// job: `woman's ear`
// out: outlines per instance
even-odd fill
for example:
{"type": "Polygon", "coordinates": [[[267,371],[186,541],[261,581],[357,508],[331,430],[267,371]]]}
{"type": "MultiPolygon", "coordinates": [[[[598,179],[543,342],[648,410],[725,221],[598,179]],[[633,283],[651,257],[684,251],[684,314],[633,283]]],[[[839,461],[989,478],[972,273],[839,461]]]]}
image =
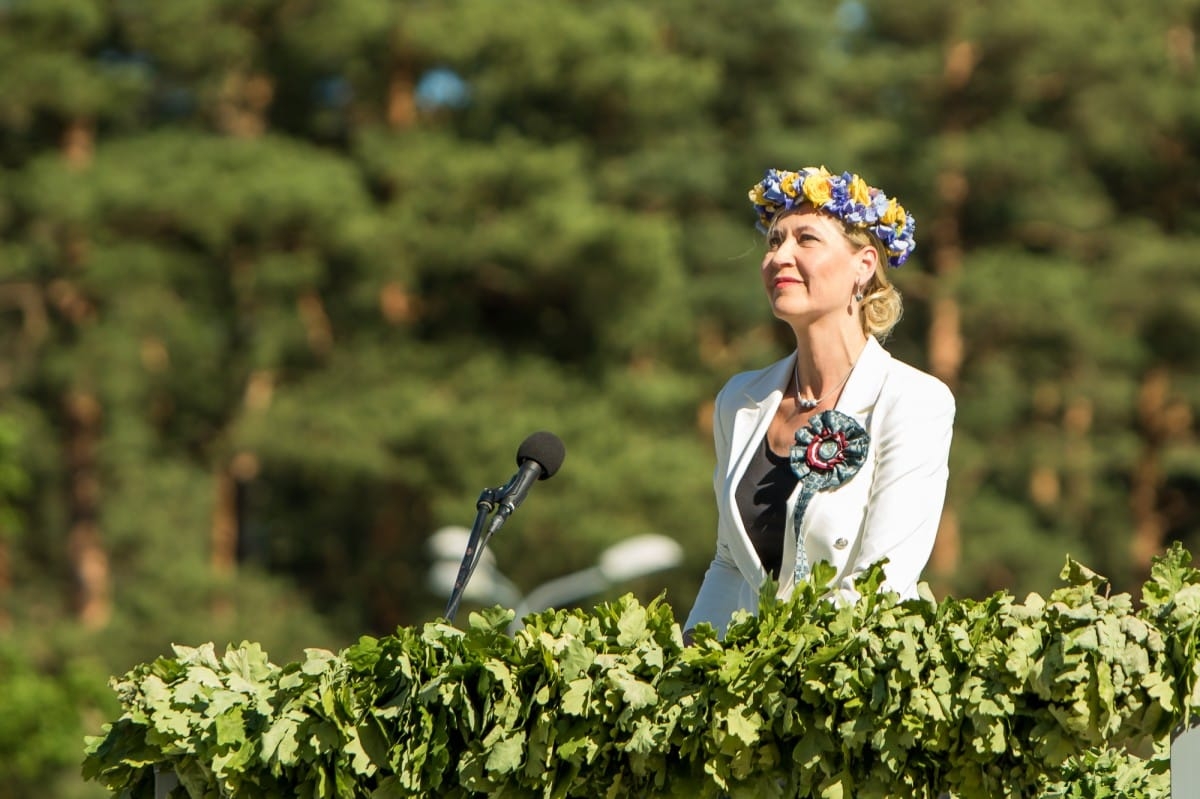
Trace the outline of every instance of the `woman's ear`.
{"type": "Polygon", "coordinates": [[[873,246],[868,245],[860,248],[856,253],[857,259],[857,280],[859,285],[866,286],[874,275],[878,267],[879,255],[878,250],[873,246]]]}

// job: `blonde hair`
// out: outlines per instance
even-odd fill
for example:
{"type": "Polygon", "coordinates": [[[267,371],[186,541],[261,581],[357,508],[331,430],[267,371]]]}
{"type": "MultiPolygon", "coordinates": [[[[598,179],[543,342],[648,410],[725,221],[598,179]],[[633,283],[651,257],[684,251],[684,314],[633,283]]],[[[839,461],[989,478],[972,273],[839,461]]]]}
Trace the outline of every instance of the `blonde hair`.
{"type": "Polygon", "coordinates": [[[863,298],[860,304],[860,323],[865,334],[875,336],[882,344],[902,317],[903,307],[901,294],[891,283],[887,273],[889,268],[886,249],[878,237],[870,231],[843,225],[843,235],[857,251],[869,246],[875,249],[878,255],[877,266],[867,284],[861,288],[863,298]]]}

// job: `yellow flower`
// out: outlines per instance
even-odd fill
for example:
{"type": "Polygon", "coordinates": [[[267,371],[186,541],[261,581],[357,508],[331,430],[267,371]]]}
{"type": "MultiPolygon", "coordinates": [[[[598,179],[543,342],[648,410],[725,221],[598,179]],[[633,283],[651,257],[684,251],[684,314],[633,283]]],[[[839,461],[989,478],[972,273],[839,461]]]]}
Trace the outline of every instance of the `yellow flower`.
{"type": "Polygon", "coordinates": [[[832,193],[827,174],[817,173],[812,173],[805,178],[803,184],[804,195],[813,205],[819,208],[829,202],[832,197],[832,193]]]}
{"type": "Polygon", "coordinates": [[[849,193],[852,200],[861,205],[866,206],[870,204],[870,187],[860,176],[854,175],[849,186],[849,193]]]}
{"type": "Polygon", "coordinates": [[[765,194],[764,186],[760,183],[752,187],[748,195],[751,202],[755,205],[766,205],[765,194]]]}
{"type": "Polygon", "coordinates": [[[794,198],[799,197],[799,192],[797,184],[801,175],[794,172],[788,172],[780,182],[780,187],[782,192],[789,197],[794,198]]]}
{"type": "Polygon", "coordinates": [[[886,211],[880,216],[880,221],[887,225],[892,226],[896,224],[898,218],[903,218],[904,212],[895,199],[890,199],[886,211]]]}

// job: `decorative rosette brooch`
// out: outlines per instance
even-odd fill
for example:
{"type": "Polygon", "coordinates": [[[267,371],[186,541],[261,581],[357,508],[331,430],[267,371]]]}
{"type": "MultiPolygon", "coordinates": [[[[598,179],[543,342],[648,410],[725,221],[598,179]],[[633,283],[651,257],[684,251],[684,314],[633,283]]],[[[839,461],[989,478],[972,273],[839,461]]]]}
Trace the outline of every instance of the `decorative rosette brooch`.
{"type": "Polygon", "coordinates": [[[810,568],[804,548],[799,538],[806,509],[816,492],[834,489],[853,478],[865,461],[868,452],[870,436],[854,418],[835,410],[827,410],[811,418],[808,426],[797,431],[795,435],[796,441],[790,452],[790,466],[801,482],[801,491],[796,503],[793,518],[793,528],[798,538],[795,576],[797,581],[808,577],[810,568]]]}

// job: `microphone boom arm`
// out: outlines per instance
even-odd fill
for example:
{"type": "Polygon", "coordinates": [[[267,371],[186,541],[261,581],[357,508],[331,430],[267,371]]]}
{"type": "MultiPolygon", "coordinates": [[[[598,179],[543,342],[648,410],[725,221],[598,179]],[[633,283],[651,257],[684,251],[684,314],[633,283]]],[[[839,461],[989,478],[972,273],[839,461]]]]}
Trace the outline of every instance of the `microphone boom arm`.
{"type": "Polygon", "coordinates": [[[494,530],[489,530],[486,536],[480,541],[484,523],[495,507],[504,488],[485,488],[477,501],[477,512],[459,570],[444,614],[448,621],[453,623],[467,585],[481,557],[483,549],[494,530]]]}

